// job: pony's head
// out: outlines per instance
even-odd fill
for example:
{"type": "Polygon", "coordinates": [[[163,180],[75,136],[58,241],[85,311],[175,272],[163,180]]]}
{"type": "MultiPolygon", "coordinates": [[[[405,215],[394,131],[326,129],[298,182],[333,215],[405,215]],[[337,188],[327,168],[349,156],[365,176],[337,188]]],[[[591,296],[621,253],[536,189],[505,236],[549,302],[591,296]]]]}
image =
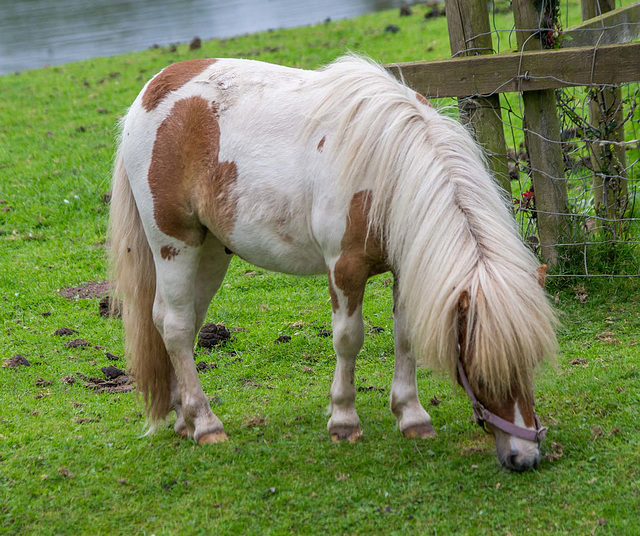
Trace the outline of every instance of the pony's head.
{"type": "MultiPolygon", "coordinates": [[[[478,424],[494,436],[499,460],[503,467],[516,471],[524,471],[537,468],[540,461],[540,442],[547,429],[542,427],[534,410],[534,394],[532,376],[532,371],[515,371],[511,376],[512,380],[506,389],[495,389],[496,379],[492,378],[486,367],[477,366],[476,346],[474,342],[474,319],[470,313],[470,296],[468,290],[463,290],[458,301],[458,331],[460,355],[457,366],[457,380],[467,393],[472,403],[474,415],[478,424]]],[[[544,286],[546,265],[541,265],[536,276],[540,285],[544,286]]],[[[523,366],[516,359],[514,367],[523,366]]]]}

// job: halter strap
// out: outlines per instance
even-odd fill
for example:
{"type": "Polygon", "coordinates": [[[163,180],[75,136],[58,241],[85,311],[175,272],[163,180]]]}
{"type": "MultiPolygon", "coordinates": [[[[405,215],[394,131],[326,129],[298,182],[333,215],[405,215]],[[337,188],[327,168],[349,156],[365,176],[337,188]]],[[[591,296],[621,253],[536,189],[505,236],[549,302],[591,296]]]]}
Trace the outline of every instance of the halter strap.
{"type": "Polygon", "coordinates": [[[534,410],[534,420],[536,431],[516,425],[496,415],[484,407],[476,397],[471,388],[460,358],[457,360],[457,368],[459,379],[469,398],[472,404],[473,412],[476,423],[480,425],[484,430],[488,432],[484,423],[489,423],[504,432],[508,434],[528,441],[540,443],[546,434],[547,428],[541,426],[538,416],[534,410]]]}

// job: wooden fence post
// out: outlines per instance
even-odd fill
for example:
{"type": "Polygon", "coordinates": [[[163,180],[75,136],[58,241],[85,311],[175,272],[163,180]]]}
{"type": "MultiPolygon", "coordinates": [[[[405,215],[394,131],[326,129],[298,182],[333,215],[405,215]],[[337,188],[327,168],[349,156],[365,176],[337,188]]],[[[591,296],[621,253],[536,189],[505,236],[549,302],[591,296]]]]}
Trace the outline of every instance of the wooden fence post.
{"type": "MultiPolygon", "coordinates": [[[[480,97],[459,99],[460,117],[463,123],[471,122],[476,139],[488,155],[490,166],[497,181],[503,189],[510,204],[512,195],[507,160],[507,154],[499,95],[495,94],[487,97],[480,97]]],[[[451,51],[453,56],[489,54],[494,53],[486,0],[445,0],[446,12],[451,51]]]]}
{"type": "MultiPolygon", "coordinates": [[[[535,204],[537,212],[537,221],[542,259],[551,267],[557,265],[558,253],[555,244],[566,234],[567,222],[566,216],[561,215],[567,213],[567,195],[564,177],[564,164],[560,141],[560,129],[556,107],[556,96],[553,90],[523,92],[525,138],[532,168],[532,179],[535,196],[535,204]]],[[[541,41],[534,35],[536,29],[540,27],[540,15],[535,11],[534,0],[512,0],[519,51],[542,49],[541,41]]]]}
{"type": "MultiPolygon", "coordinates": [[[[614,145],[612,149],[598,142],[591,145],[592,165],[594,172],[593,189],[595,213],[611,220],[617,220],[622,217],[627,207],[628,197],[628,187],[626,177],[626,154],[624,145],[614,145]]],[[[620,142],[624,141],[624,116],[622,104],[622,93],[620,88],[603,87],[599,89],[595,88],[589,104],[591,124],[601,132],[610,141],[620,142]]],[[[582,21],[593,18],[615,9],[615,0],[581,0],[582,21]]],[[[602,226],[608,229],[616,239],[620,233],[616,221],[611,221],[602,226]]]]}

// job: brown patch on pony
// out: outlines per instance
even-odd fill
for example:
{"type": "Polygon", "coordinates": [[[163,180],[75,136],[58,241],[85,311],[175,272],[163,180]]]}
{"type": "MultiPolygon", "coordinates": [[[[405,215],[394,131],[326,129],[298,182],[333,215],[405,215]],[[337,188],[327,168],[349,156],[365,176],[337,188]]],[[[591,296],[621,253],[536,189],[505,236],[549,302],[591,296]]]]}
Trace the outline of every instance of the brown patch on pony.
{"type": "Polygon", "coordinates": [[[161,249],[161,255],[163,259],[171,261],[172,260],[180,253],[180,250],[179,250],[172,246],[163,246],[161,249]]]}
{"type": "Polygon", "coordinates": [[[318,152],[322,152],[326,140],[326,136],[323,136],[321,140],[319,142],[317,146],[317,150],[318,152]]]}
{"type": "Polygon", "coordinates": [[[371,190],[362,190],[354,195],[350,203],[346,228],[341,243],[341,255],[335,265],[333,275],[336,286],[347,296],[349,317],[353,314],[362,301],[366,281],[374,275],[389,271],[386,255],[379,236],[369,230],[369,214],[371,206],[371,190]]]}
{"type": "Polygon", "coordinates": [[[337,295],[334,287],[332,281],[331,274],[329,269],[327,269],[328,275],[329,292],[330,294],[332,306],[332,310],[334,313],[338,311],[339,307],[339,304],[337,295]]]}
{"type": "Polygon", "coordinates": [[[537,278],[539,285],[543,288],[545,288],[546,280],[546,273],[547,265],[545,264],[541,264],[537,269],[537,278]]]}
{"type": "Polygon", "coordinates": [[[236,164],[232,162],[219,162],[219,152],[220,130],[215,107],[198,95],[176,101],[170,113],[159,126],[156,135],[148,178],[154,205],[154,214],[157,225],[162,232],[191,246],[198,246],[203,243],[208,229],[225,243],[233,230],[237,201],[233,191],[237,176],[236,164]]]}
{"type": "Polygon", "coordinates": [[[431,103],[421,94],[417,92],[416,93],[416,97],[419,102],[427,106],[432,107],[431,103]]]}
{"type": "Polygon", "coordinates": [[[164,69],[150,81],[142,97],[142,105],[148,113],[154,110],[166,97],[170,92],[178,90],[190,80],[202,72],[216,61],[215,59],[194,59],[177,63],[170,65],[164,69]]]}

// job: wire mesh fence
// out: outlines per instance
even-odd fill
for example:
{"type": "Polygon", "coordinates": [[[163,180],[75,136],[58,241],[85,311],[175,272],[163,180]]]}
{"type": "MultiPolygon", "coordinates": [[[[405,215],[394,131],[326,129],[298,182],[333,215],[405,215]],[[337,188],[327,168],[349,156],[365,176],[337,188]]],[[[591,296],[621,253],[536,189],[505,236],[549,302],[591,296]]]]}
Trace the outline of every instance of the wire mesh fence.
{"type": "MultiPolygon", "coordinates": [[[[638,106],[640,87],[638,83],[597,86],[574,85],[571,80],[563,80],[560,72],[557,77],[569,86],[555,91],[560,129],[559,139],[550,139],[543,134],[528,129],[521,93],[503,93],[500,99],[514,212],[524,238],[531,248],[540,253],[539,221],[542,214],[556,215],[561,223],[555,245],[559,261],[551,277],[640,277],[640,111],[638,106]],[[543,136],[546,142],[560,145],[564,167],[555,177],[533,166],[527,146],[527,136],[543,136]],[[566,194],[564,212],[543,211],[538,205],[532,176],[535,172],[544,173],[566,194]]],[[[580,4],[574,0],[561,1],[535,0],[541,23],[529,39],[540,39],[543,48],[558,48],[563,38],[562,28],[580,21],[580,4]]],[[[495,1],[489,6],[495,52],[516,49],[515,26],[506,25],[512,2],[495,1]]],[[[634,2],[618,0],[616,7],[626,6],[634,2]]],[[[593,29],[594,35],[603,36],[604,25],[599,29],[593,29]]],[[[596,63],[599,39],[595,38],[594,59],[596,63]]]]}

